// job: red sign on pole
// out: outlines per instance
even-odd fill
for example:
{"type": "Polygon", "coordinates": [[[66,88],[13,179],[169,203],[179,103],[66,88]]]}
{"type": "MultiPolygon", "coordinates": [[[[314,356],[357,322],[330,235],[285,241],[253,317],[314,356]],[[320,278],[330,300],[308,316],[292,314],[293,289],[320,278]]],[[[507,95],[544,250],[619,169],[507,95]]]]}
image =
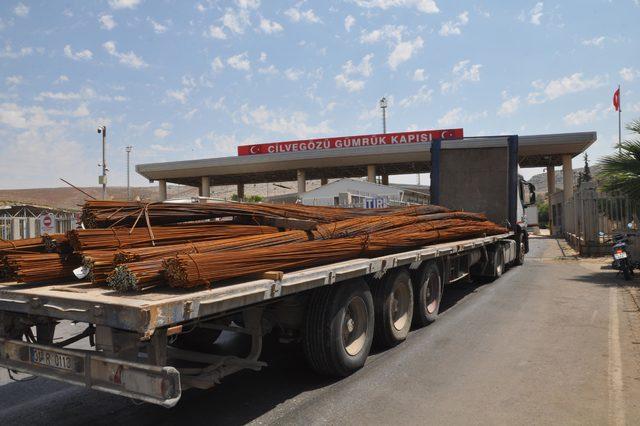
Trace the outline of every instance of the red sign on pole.
{"type": "Polygon", "coordinates": [[[463,128],[457,129],[429,130],[395,133],[363,135],[340,137],[279,142],[238,146],[238,156],[248,155],[269,154],[305,151],[315,151],[331,149],[351,148],[384,145],[391,145],[429,142],[436,139],[449,140],[461,139],[464,137],[463,128]]]}

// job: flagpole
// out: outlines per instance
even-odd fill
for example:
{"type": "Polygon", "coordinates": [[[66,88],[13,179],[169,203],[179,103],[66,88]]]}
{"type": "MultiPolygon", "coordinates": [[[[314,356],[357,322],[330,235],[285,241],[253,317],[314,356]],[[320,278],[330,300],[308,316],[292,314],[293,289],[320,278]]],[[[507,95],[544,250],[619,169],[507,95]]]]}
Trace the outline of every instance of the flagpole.
{"type": "Polygon", "coordinates": [[[619,151],[619,155],[621,152],[621,96],[620,85],[618,85],[618,112],[619,136],[619,146],[618,144],[619,151]]]}

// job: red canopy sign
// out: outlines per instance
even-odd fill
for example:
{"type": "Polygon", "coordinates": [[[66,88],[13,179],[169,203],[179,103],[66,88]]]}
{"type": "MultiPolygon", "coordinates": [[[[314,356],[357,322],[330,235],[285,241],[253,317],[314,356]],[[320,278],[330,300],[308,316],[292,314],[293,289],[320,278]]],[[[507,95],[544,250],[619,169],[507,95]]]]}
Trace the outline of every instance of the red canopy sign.
{"type": "Polygon", "coordinates": [[[383,145],[389,145],[428,142],[437,139],[447,140],[456,139],[462,139],[464,136],[462,127],[458,129],[433,130],[380,134],[362,135],[330,138],[299,140],[295,141],[279,142],[238,146],[238,156],[249,155],[283,153],[289,152],[310,151],[383,145]]]}

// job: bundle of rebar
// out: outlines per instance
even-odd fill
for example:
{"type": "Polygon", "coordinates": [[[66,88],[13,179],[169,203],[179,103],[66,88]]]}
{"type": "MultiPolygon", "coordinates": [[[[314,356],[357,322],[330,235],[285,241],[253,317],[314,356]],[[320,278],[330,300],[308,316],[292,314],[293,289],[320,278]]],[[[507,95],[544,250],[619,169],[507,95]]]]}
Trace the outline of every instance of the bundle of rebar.
{"type": "Polygon", "coordinates": [[[66,279],[72,275],[74,269],[80,266],[81,261],[79,257],[71,254],[47,253],[18,253],[4,256],[4,261],[7,273],[7,278],[18,282],[31,284],[34,283],[42,283],[66,279]]]}
{"type": "Polygon", "coordinates": [[[87,228],[105,228],[113,226],[128,226],[138,224],[157,225],[201,220],[226,217],[245,218],[256,218],[260,217],[275,218],[287,218],[305,220],[312,220],[322,223],[328,223],[351,218],[367,216],[394,215],[408,216],[444,212],[449,210],[440,206],[428,205],[374,209],[347,208],[299,205],[280,205],[264,203],[255,204],[226,202],[222,203],[201,203],[197,204],[177,203],[151,203],[104,201],[90,200],[85,203],[82,210],[82,221],[87,228]]]}
{"type": "Polygon", "coordinates": [[[151,228],[123,228],[73,230],[68,233],[69,242],[76,252],[100,249],[100,250],[156,246],[167,245],[190,241],[190,242],[231,238],[238,236],[266,234],[278,232],[277,228],[265,226],[251,225],[238,225],[221,222],[208,222],[200,224],[191,224],[155,227],[151,228]]]}
{"type": "Polygon", "coordinates": [[[462,219],[472,221],[484,221],[487,217],[478,214],[455,212],[450,212],[419,216],[403,216],[369,217],[350,219],[329,224],[319,225],[317,229],[311,232],[299,231],[289,231],[273,234],[236,238],[225,240],[164,246],[165,247],[135,249],[118,251],[114,257],[112,266],[102,262],[100,266],[94,265],[94,277],[104,277],[108,272],[107,283],[117,289],[137,289],[159,284],[163,281],[163,271],[162,258],[181,254],[219,252],[233,250],[271,247],[303,241],[340,238],[392,229],[417,223],[433,221],[440,221],[440,226],[447,226],[451,223],[445,219],[462,219]]]}
{"type": "Polygon", "coordinates": [[[231,252],[178,255],[164,260],[165,276],[171,287],[188,288],[210,285],[215,282],[262,273],[272,270],[285,270],[323,265],[328,263],[361,257],[366,257],[411,247],[475,237],[482,235],[492,235],[504,233],[505,229],[488,221],[472,223],[467,222],[434,230],[434,223],[414,224],[400,228],[351,237],[294,243],[280,246],[275,250],[268,248],[258,248],[231,252]]]}
{"type": "Polygon", "coordinates": [[[29,252],[36,253],[45,251],[45,247],[43,243],[42,237],[31,238],[14,240],[8,240],[0,239],[0,256],[17,252],[22,252],[24,253],[29,252]]]}
{"type": "Polygon", "coordinates": [[[73,250],[69,242],[67,235],[62,233],[58,234],[45,234],[41,237],[44,248],[46,252],[51,253],[68,253],[73,250]]]}

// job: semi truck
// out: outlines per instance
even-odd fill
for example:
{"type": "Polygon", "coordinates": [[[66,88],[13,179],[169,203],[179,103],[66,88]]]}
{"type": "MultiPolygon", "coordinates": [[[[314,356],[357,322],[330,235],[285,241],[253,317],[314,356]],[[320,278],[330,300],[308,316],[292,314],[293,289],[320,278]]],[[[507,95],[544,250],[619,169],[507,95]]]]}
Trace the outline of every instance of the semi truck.
{"type": "Polygon", "coordinates": [[[379,347],[391,347],[403,343],[411,328],[426,326],[437,319],[443,293],[449,285],[464,279],[491,281],[500,278],[507,267],[523,264],[528,247],[527,228],[520,223],[525,208],[524,192],[517,173],[517,135],[486,140],[480,144],[458,141],[434,141],[431,145],[431,201],[453,209],[482,212],[508,229],[504,234],[426,246],[373,258],[359,258],[252,280],[241,280],[225,286],[186,292],[167,287],[135,294],[118,292],[86,282],[61,283],[27,286],[11,283],[0,285],[0,366],[10,370],[61,381],[167,407],[176,405],[184,391],[191,388],[206,389],[218,385],[224,377],[244,369],[259,370],[267,365],[260,358],[264,336],[273,332],[283,339],[301,344],[309,366],[319,373],[339,377],[347,376],[364,365],[374,340],[379,347]],[[216,342],[222,332],[244,335],[250,342],[249,348],[241,354],[216,342]],[[84,324],[84,331],[66,338],[56,337],[56,326],[63,320],[84,324]],[[88,338],[90,350],[68,346],[88,338]]]}

